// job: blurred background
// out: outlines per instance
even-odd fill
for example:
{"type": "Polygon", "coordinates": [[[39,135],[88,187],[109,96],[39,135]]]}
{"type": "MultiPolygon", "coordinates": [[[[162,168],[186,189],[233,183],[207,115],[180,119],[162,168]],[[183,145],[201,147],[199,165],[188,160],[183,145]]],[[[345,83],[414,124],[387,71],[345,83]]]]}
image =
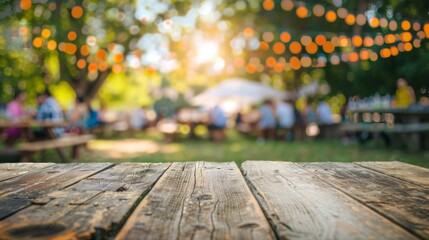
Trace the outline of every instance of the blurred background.
{"type": "MultiPolygon", "coordinates": [[[[0,0],[0,160],[5,161],[20,161],[29,144],[38,147],[42,141],[92,135],[87,148],[75,161],[237,161],[256,159],[294,161],[402,161],[429,167],[429,2],[424,0],[329,0],[305,1],[283,0],[200,0],[103,0],[0,0]],[[57,126],[46,126],[39,122],[57,122],[57,126]]],[[[47,147],[31,157],[31,161],[61,161],[54,147],[47,147]]]]}

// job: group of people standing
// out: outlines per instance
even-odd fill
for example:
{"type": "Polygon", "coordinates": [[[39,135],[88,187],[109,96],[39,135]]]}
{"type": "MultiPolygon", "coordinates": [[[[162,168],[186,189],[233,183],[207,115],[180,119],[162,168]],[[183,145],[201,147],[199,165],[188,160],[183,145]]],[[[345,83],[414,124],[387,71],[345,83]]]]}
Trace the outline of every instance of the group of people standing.
{"type": "Polygon", "coordinates": [[[258,141],[261,142],[268,140],[281,139],[279,140],[294,139],[301,139],[305,137],[304,132],[305,127],[312,123],[325,124],[332,124],[332,112],[328,104],[324,101],[319,101],[316,108],[314,108],[314,101],[308,100],[303,110],[299,111],[292,100],[274,102],[270,100],[267,100],[260,106],[259,111],[260,115],[258,123],[258,141]]]}

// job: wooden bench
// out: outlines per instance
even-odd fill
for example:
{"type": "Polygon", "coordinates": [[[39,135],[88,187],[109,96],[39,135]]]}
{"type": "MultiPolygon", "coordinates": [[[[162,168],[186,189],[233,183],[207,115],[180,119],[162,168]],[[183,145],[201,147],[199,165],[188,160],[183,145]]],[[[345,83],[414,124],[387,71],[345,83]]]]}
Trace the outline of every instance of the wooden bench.
{"type": "MultiPolygon", "coordinates": [[[[18,146],[17,150],[24,153],[23,161],[28,161],[33,153],[38,152],[45,150],[52,149],[59,149],[67,147],[72,147],[72,151],[71,155],[73,159],[78,158],[79,154],[78,150],[80,146],[86,145],[90,140],[94,139],[94,135],[87,134],[87,135],[68,136],[56,139],[50,140],[46,140],[34,142],[29,142],[23,143],[18,146]]],[[[60,157],[65,158],[64,155],[60,157]]],[[[61,159],[64,160],[66,159],[61,159]]]]}
{"type": "Polygon", "coordinates": [[[383,123],[373,123],[369,124],[361,123],[355,123],[353,124],[344,124],[341,126],[341,130],[343,131],[358,132],[375,132],[398,133],[402,133],[423,132],[429,132],[429,123],[409,124],[393,124],[391,125],[383,123]]]}
{"type": "Polygon", "coordinates": [[[352,123],[348,124],[343,124],[340,129],[345,132],[356,132],[383,133],[388,134],[391,138],[393,145],[399,147],[402,145],[406,146],[407,150],[411,152],[418,152],[425,148],[429,147],[429,123],[410,123],[406,124],[402,123],[395,124],[377,123],[352,123]]]}

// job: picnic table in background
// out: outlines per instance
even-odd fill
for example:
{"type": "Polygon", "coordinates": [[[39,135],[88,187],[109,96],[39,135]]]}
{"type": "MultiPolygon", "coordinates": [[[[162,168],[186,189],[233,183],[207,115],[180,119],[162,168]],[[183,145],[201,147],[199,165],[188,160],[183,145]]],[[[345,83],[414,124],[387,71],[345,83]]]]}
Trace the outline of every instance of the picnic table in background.
{"type": "Polygon", "coordinates": [[[72,157],[77,159],[78,155],[78,147],[85,144],[89,141],[94,138],[93,135],[70,135],[58,138],[54,132],[55,128],[68,126],[68,123],[63,121],[62,122],[40,121],[24,121],[22,122],[0,122],[0,132],[6,129],[13,128],[30,129],[35,128],[42,129],[46,129],[48,140],[32,141],[26,136],[25,142],[19,144],[16,149],[24,153],[22,161],[29,161],[33,153],[49,149],[55,149],[59,156],[61,160],[65,162],[67,159],[65,154],[63,148],[72,146],[72,157]]]}
{"type": "Polygon", "coordinates": [[[393,141],[393,145],[405,145],[408,151],[413,152],[418,152],[425,148],[429,148],[429,107],[423,108],[398,108],[376,109],[360,109],[351,111],[352,115],[352,122],[343,124],[341,128],[343,131],[356,132],[369,132],[378,133],[383,132],[390,135],[393,141]]]}
{"type": "Polygon", "coordinates": [[[114,165],[110,163],[28,164],[0,164],[0,235],[2,239],[141,239],[406,239],[429,239],[429,169],[398,162],[318,163],[303,163],[256,161],[246,161],[240,170],[235,163],[187,162],[165,163],[125,163],[114,165]]]}

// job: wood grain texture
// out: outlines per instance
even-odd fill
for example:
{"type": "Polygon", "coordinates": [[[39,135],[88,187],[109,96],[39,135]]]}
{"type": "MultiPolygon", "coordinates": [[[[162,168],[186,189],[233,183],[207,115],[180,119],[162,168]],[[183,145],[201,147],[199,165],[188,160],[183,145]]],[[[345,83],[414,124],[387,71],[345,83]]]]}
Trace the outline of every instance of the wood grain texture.
{"type": "Polygon", "coordinates": [[[354,163],[367,168],[401,179],[405,181],[411,182],[424,187],[429,187],[429,169],[424,168],[396,161],[389,162],[360,162],[354,163]]]}
{"type": "Polygon", "coordinates": [[[243,174],[276,233],[280,239],[414,239],[414,237],[403,229],[369,209],[365,206],[323,182],[319,181],[310,173],[293,163],[287,162],[247,161],[242,165],[243,174]]]}
{"type": "Polygon", "coordinates": [[[171,164],[125,163],[121,164],[85,179],[63,190],[52,192],[33,200],[33,205],[19,212],[0,222],[0,233],[1,239],[19,239],[23,238],[42,239],[105,239],[119,230],[137,203],[171,164]]]}
{"type": "Polygon", "coordinates": [[[69,164],[58,164],[11,179],[1,182],[0,183],[0,220],[16,212],[17,211],[30,205],[32,200],[48,193],[68,187],[83,179],[99,172],[113,165],[109,163],[88,163],[86,164],[73,163],[69,164]]]}
{"type": "Polygon", "coordinates": [[[162,177],[133,213],[115,239],[240,239],[273,239],[274,235],[255,199],[252,195],[235,163],[207,163],[198,162],[194,163],[174,163],[162,177]]]}
{"type": "Polygon", "coordinates": [[[54,163],[3,163],[1,164],[0,165],[0,182],[26,174],[30,172],[36,171],[50,166],[54,165],[54,163]]]}
{"type": "Polygon", "coordinates": [[[386,217],[405,228],[409,231],[425,239],[429,238],[429,189],[410,183],[389,176],[354,164],[338,163],[308,163],[299,165],[311,172],[321,180],[326,182],[369,207],[380,214],[386,217]]]}

